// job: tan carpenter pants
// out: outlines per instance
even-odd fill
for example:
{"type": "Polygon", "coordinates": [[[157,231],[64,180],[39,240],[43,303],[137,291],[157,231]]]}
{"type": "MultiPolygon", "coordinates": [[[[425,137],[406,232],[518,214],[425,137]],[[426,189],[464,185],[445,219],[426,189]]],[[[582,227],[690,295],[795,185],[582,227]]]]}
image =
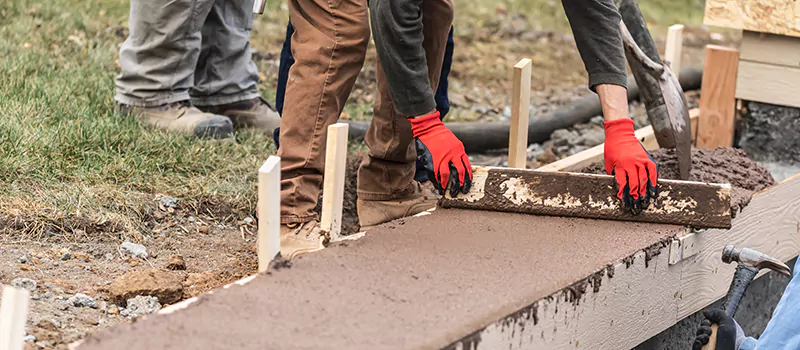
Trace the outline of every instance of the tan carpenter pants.
{"type": "MultiPolygon", "coordinates": [[[[363,64],[369,36],[369,26],[366,0],[289,0],[290,20],[295,29],[291,44],[295,62],[290,69],[280,130],[281,184],[281,223],[305,222],[318,218],[314,210],[321,188],[324,164],[327,127],[337,121],[363,64]]],[[[372,122],[366,136],[366,143],[370,150],[359,169],[358,178],[358,197],[368,200],[388,200],[405,197],[411,193],[416,154],[409,122],[406,116],[398,115],[392,103],[383,71],[379,65],[377,70],[378,90],[372,122]]],[[[445,45],[452,22],[452,0],[422,0],[432,6],[424,6],[425,47],[431,91],[436,90],[443,60],[445,45]]]]}

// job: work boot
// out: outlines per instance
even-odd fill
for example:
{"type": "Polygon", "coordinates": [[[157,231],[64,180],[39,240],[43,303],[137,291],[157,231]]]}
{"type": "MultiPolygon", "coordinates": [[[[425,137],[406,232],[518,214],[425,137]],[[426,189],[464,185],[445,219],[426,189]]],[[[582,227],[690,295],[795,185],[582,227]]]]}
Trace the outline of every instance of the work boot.
{"type": "Polygon", "coordinates": [[[280,116],[270,104],[264,98],[259,97],[253,99],[241,101],[223,105],[215,106],[208,106],[200,107],[204,112],[227,116],[231,120],[235,128],[255,128],[270,133],[280,126],[280,116]]]}
{"type": "Polygon", "coordinates": [[[224,116],[205,113],[194,107],[187,101],[181,101],[160,106],[150,107],[131,106],[119,103],[115,106],[118,112],[129,113],[141,119],[146,126],[161,129],[177,132],[190,136],[194,136],[200,138],[209,138],[218,139],[227,138],[233,136],[233,125],[230,119],[224,116]]]}
{"type": "Polygon", "coordinates": [[[317,251],[324,249],[325,236],[321,230],[319,222],[314,220],[304,223],[282,224],[280,228],[280,250],[282,258],[292,259],[300,255],[317,251]]]}
{"type": "Polygon", "coordinates": [[[436,207],[439,196],[426,188],[418,182],[414,181],[414,193],[407,197],[399,199],[381,201],[375,200],[367,200],[357,199],[357,211],[360,225],[362,230],[366,230],[378,225],[401,218],[411,216],[436,207]]]}

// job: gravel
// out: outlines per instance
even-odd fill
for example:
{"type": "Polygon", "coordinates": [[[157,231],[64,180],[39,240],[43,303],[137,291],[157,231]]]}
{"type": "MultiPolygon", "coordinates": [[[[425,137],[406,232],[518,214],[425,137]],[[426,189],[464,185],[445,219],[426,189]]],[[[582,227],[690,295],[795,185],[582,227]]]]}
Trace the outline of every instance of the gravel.
{"type": "Polygon", "coordinates": [[[140,244],[133,243],[129,241],[125,241],[120,245],[120,249],[123,253],[123,255],[127,254],[128,255],[137,258],[145,259],[148,257],[148,253],[146,247],[140,244]]]}
{"type": "Polygon", "coordinates": [[[67,303],[75,307],[82,307],[97,308],[97,303],[93,298],[81,293],[77,293],[72,297],[67,300],[67,303]]]}
{"type": "Polygon", "coordinates": [[[33,291],[37,288],[37,282],[34,280],[27,278],[17,278],[13,280],[12,280],[11,284],[12,286],[17,288],[26,289],[32,292],[33,291]]]}
{"type": "Polygon", "coordinates": [[[155,313],[161,309],[161,305],[157,297],[149,296],[139,296],[127,300],[127,307],[119,312],[124,317],[134,318],[149,314],[155,313]]]}

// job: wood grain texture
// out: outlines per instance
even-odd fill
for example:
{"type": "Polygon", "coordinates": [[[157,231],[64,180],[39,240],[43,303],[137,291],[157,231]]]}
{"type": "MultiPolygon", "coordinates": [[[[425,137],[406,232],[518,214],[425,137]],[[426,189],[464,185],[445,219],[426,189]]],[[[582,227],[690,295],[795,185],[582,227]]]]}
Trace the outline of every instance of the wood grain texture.
{"type": "Polygon", "coordinates": [[[2,302],[0,304],[0,350],[23,350],[23,340],[27,318],[29,302],[29,292],[24,289],[16,288],[9,286],[3,286],[2,302]]]}
{"type": "MultiPolygon", "coordinates": [[[[603,161],[604,153],[604,143],[573,155],[537,168],[536,171],[577,171],[596,163],[603,161]]],[[[635,135],[647,150],[653,150],[659,148],[654,132],[651,126],[646,127],[635,130],[635,135]]],[[[695,138],[700,113],[698,108],[689,110],[693,139],[695,138]]]]}
{"type": "Polygon", "coordinates": [[[659,180],[659,194],[656,201],[637,216],[621,208],[613,176],[589,174],[539,171],[502,168],[474,168],[473,188],[466,194],[453,198],[447,193],[439,202],[439,207],[511,212],[528,214],[562,216],[685,225],[726,228],[730,227],[730,185],[671,180],[659,180]]]}
{"type": "Polygon", "coordinates": [[[262,272],[266,271],[270,263],[280,251],[280,158],[276,156],[270,156],[258,171],[258,244],[257,248],[258,262],[258,271],[262,272]]]}
{"type": "Polygon", "coordinates": [[[800,96],[797,92],[797,86],[800,86],[800,68],[796,68],[748,61],[740,61],[735,96],[740,99],[793,107],[800,107],[800,96]]]}
{"type": "Polygon", "coordinates": [[[320,226],[323,231],[328,233],[331,241],[335,242],[339,240],[341,231],[345,176],[348,139],[348,125],[344,123],[337,123],[328,127],[324,176],[322,204],[320,226]]]}
{"type": "Polygon", "coordinates": [[[777,0],[705,0],[705,6],[704,19],[703,23],[708,26],[714,26],[793,36],[800,37],[800,6],[797,1],[777,0]]]}
{"type": "Polygon", "coordinates": [[[673,72],[680,72],[682,56],[683,36],[684,25],[676,24],[677,25],[670,26],[668,30],[665,54],[665,61],[669,62],[670,67],[673,72]]]}
{"type": "Polygon", "coordinates": [[[508,154],[508,168],[514,168],[525,169],[527,164],[528,126],[528,122],[530,111],[531,75],[532,61],[526,58],[519,61],[513,68],[513,80],[512,105],[508,154]]]}
{"type": "Polygon", "coordinates": [[[682,284],[678,316],[682,318],[700,310],[710,302],[722,298],[728,289],[736,264],[726,264],[721,261],[721,254],[725,245],[730,244],[757,250],[785,262],[797,256],[800,251],[800,199],[797,195],[800,191],[800,173],[755,195],[749,205],[734,219],[730,230],[710,229],[696,235],[697,254],[682,263],[682,284]]]}
{"type": "Polygon", "coordinates": [[[744,31],[742,37],[740,49],[740,61],[746,61],[764,63],[791,67],[800,68],[800,38],[764,33],[748,31],[744,31]]]}
{"type": "Polygon", "coordinates": [[[707,45],[701,89],[700,112],[700,118],[696,143],[697,147],[711,148],[732,146],[733,140],[735,109],[735,99],[738,59],[739,55],[738,50],[714,45],[707,45]]]}

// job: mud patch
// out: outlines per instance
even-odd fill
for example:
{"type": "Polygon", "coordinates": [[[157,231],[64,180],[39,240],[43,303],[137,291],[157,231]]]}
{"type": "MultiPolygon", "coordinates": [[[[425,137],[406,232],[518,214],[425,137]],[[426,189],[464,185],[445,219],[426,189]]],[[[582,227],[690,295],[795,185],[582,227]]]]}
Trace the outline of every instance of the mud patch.
{"type": "MultiPolygon", "coordinates": [[[[692,169],[689,180],[693,181],[713,183],[730,183],[732,187],[731,198],[731,214],[734,218],[738,212],[748,205],[751,198],[754,193],[774,184],[775,181],[767,169],[758,164],[748,157],[742,149],[719,147],[714,149],[692,148],[692,169]]],[[[649,152],[658,166],[659,178],[668,179],[679,179],[679,174],[677,160],[674,149],[661,149],[649,152]]],[[[580,171],[584,173],[606,174],[603,164],[597,163],[580,171]]]]}

